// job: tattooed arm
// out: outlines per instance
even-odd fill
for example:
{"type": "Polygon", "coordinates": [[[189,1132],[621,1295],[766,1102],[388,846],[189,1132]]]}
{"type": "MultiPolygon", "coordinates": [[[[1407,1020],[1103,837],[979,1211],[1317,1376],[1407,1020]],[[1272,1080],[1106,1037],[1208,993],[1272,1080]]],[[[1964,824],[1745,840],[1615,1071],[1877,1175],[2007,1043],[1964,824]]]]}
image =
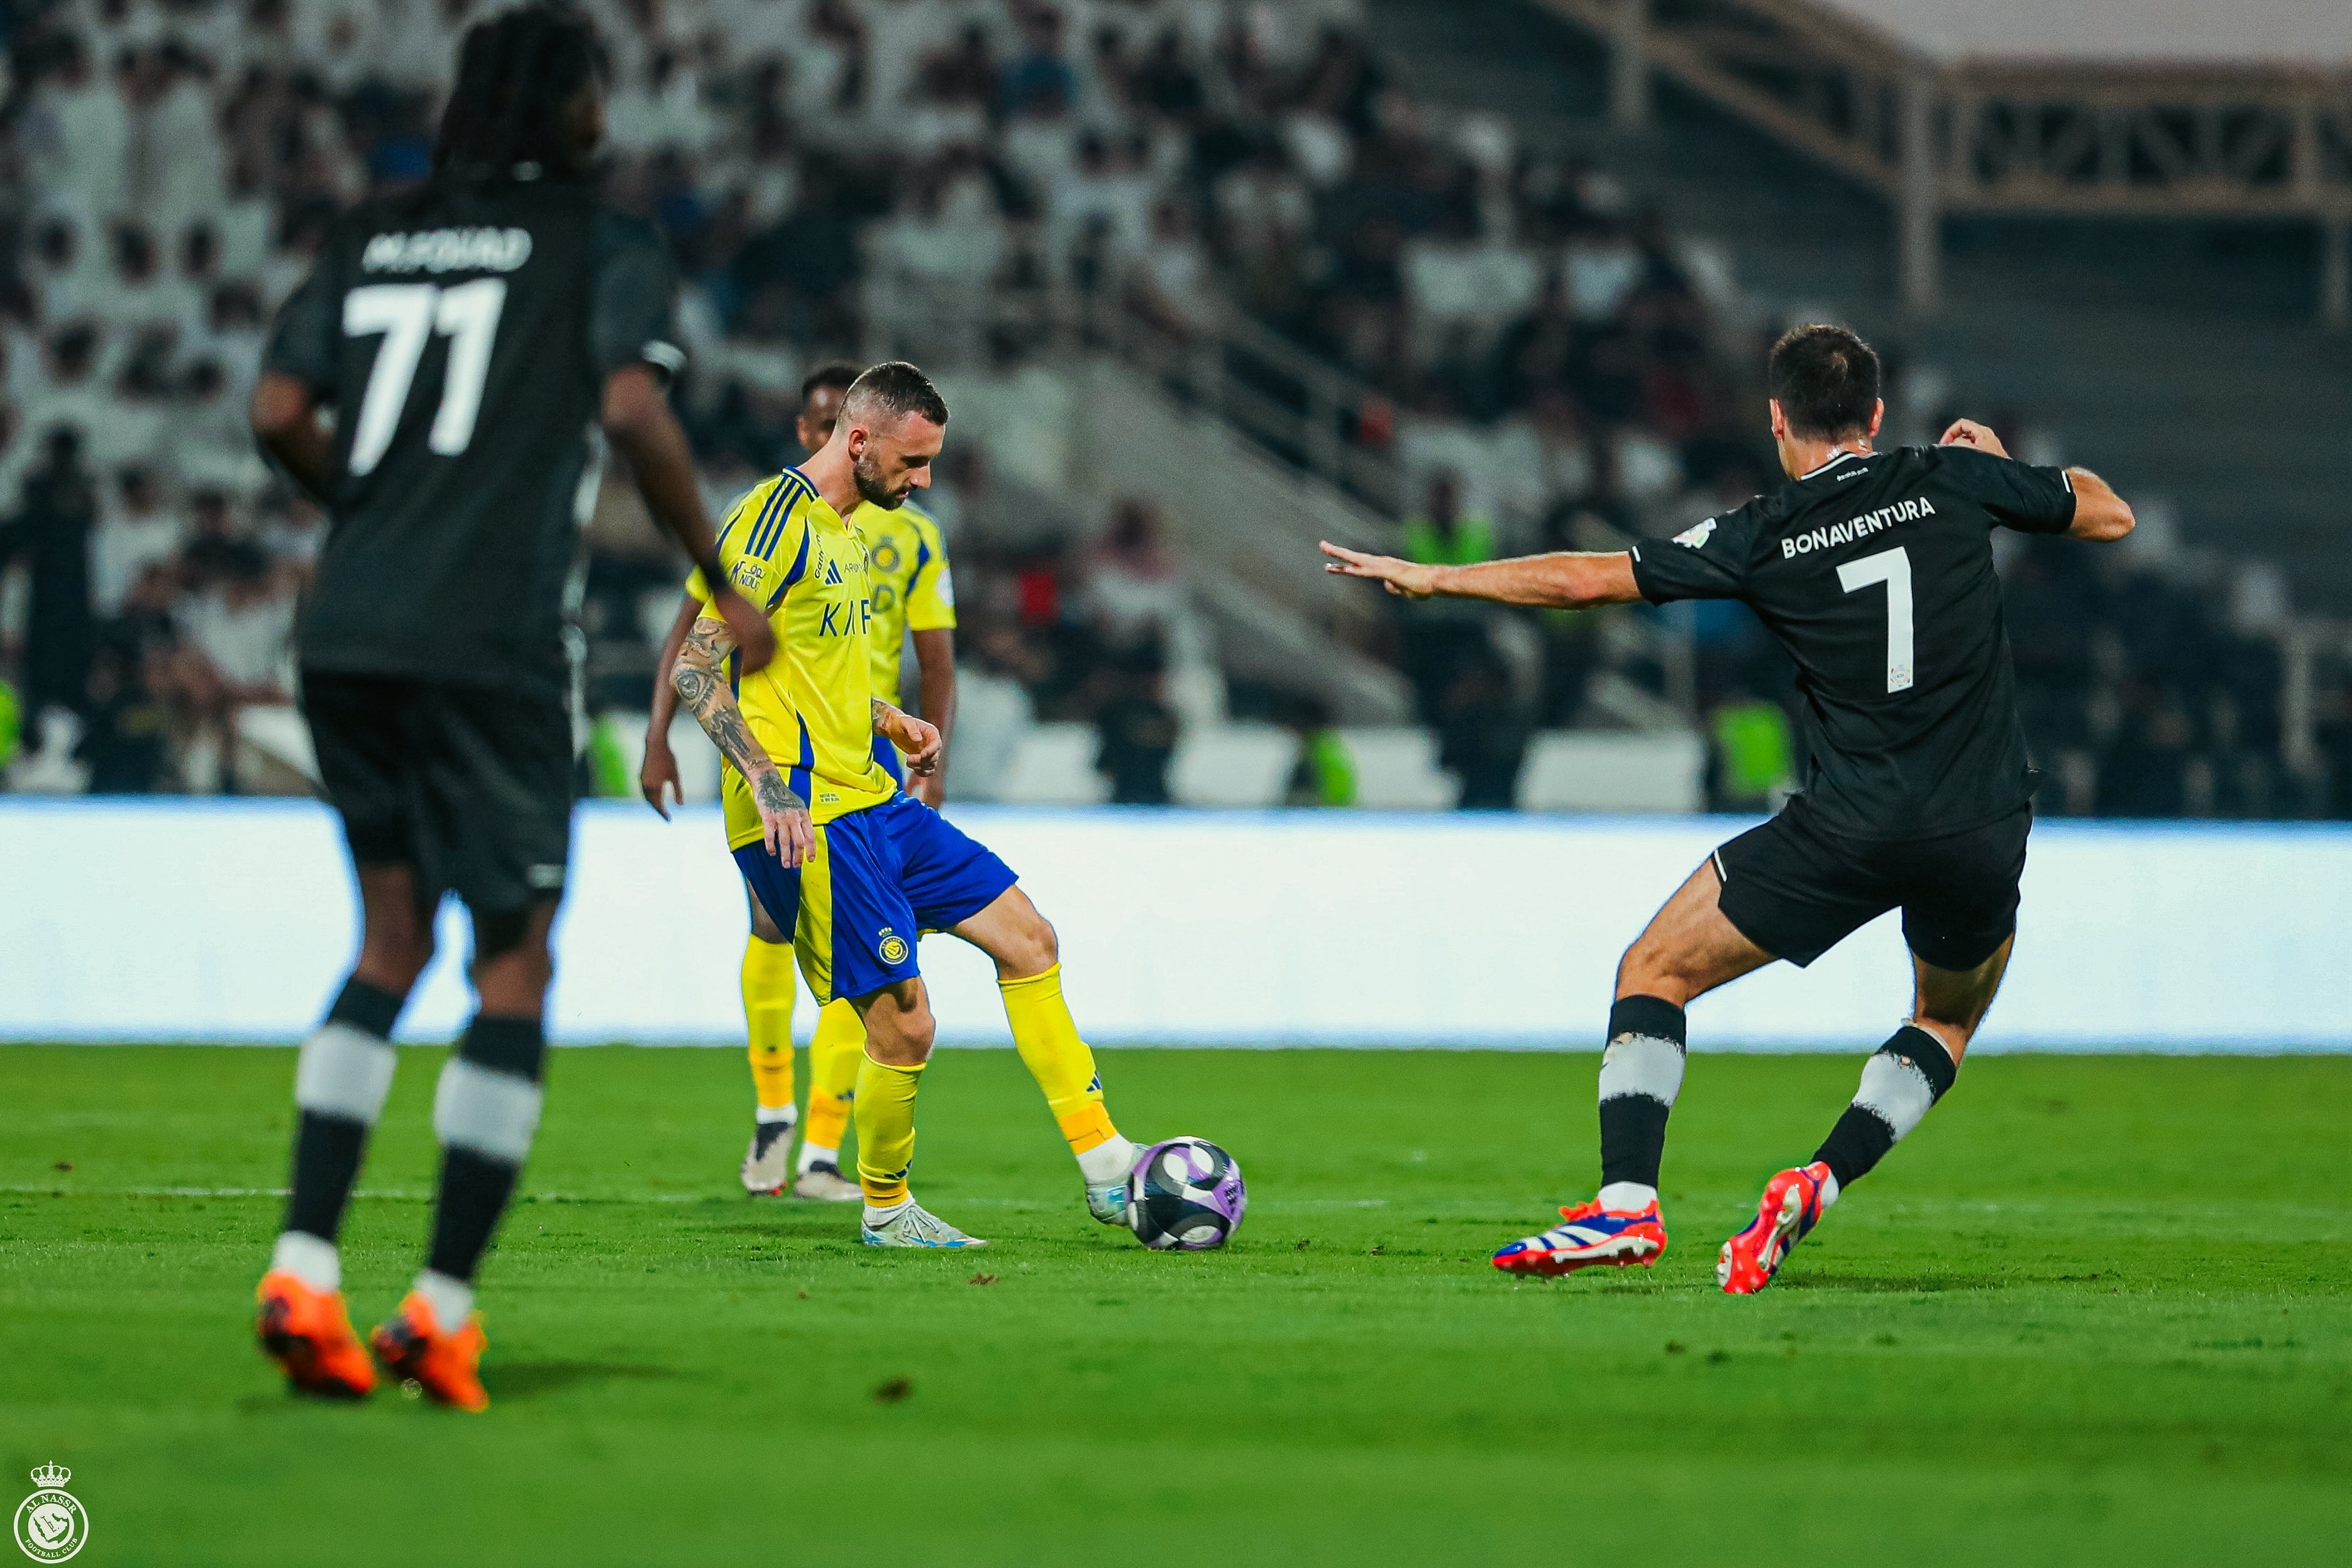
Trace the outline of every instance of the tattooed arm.
{"type": "Polygon", "coordinates": [[[931,723],[907,714],[877,698],[871,700],[874,732],[889,740],[908,759],[908,772],[921,777],[934,773],[940,765],[943,743],[940,731],[931,723]]]}
{"type": "Polygon", "coordinates": [[[726,624],[705,613],[689,628],[671,672],[671,683],[681,703],[748,783],[762,823],[766,846],[788,868],[798,867],[810,858],[814,846],[814,835],[807,805],[794,792],[746,725],[730,687],[723,666],[735,643],[726,624]]]}

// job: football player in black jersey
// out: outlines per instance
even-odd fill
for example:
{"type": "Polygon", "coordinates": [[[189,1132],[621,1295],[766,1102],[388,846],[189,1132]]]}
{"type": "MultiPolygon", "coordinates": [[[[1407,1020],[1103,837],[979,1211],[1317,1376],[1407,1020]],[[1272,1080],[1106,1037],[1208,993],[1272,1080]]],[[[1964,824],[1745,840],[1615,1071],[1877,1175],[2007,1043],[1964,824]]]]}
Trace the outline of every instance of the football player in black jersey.
{"type": "Polygon", "coordinates": [[[1875,916],[1899,907],[1916,974],[1912,1017],[1864,1064],[1859,1091],[1810,1163],[1772,1176],[1753,1222],[1722,1246],[1717,1279],[1732,1294],[1759,1290],[1827,1206],[1909,1131],[1945,1091],[1995,994],[2012,946],[2034,782],[2019,719],[1990,535],[1994,526],[2100,542],[2131,531],[2131,509],[2086,469],[2033,468],[2011,459],[1990,429],[1961,419],[1932,448],[1874,449],[1884,410],[1876,353],[1844,328],[1795,327],[1771,351],[1771,429],[1789,484],[1675,536],[1617,552],[1565,552],[1462,566],[1430,566],[1323,545],[1330,573],[1375,580],[1404,596],[1448,595],[1560,609],[1712,596],[1746,602],[1794,661],[1811,766],[1806,786],[1775,819],[1721,846],[1665,904],[1622,959],[1599,1083],[1602,1184],[1594,1200],[1562,1210],[1563,1224],[1498,1250],[1496,1268],[1549,1276],[1596,1265],[1653,1264],[1667,1244],[1655,1191],[1667,1119],[1684,1077],[1687,1003],[1778,958],[1803,966],[1875,916]]]}
{"type": "MultiPolygon", "coordinates": [[[[604,59],[593,29],[571,11],[538,3],[484,20],[467,33],[426,182],[362,205],[341,219],[275,324],[251,412],[256,435],[282,468],[327,508],[331,523],[298,633],[303,700],[327,794],[340,815],[360,889],[364,929],[359,961],[299,1058],[291,1201],[258,1300],[259,1340],[298,1390],[352,1398],[375,1381],[343,1308],[335,1237],[395,1063],[388,1036],[432,950],[435,910],[453,891],[470,910],[478,1009],[440,1077],[433,1119],[444,1150],[429,1253],[415,1289],[372,1338],[377,1360],[446,1405],[484,1407],[472,1281],[532,1141],[541,1109],[550,928],[567,873],[574,753],[565,628],[583,503],[593,500],[592,426],[625,456],[652,515],[725,587],[684,437],[667,405],[667,379],[683,362],[672,326],[675,278],[659,232],[596,199],[592,162],[603,132],[604,59]]],[[[755,669],[773,653],[766,616],[729,588],[717,605],[755,669]]]]}

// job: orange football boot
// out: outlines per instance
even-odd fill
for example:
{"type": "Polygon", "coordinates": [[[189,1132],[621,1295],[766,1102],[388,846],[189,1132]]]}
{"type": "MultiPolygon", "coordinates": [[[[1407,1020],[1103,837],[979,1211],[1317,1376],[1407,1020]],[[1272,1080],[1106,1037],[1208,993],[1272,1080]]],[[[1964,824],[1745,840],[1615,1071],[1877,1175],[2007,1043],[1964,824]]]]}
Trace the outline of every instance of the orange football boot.
{"type": "Polygon", "coordinates": [[[487,1341],[477,1314],[454,1333],[440,1331],[429,1302],[414,1290],[402,1302],[396,1316],[375,1328],[370,1341],[376,1358],[392,1377],[418,1384],[425,1394],[438,1403],[476,1414],[487,1409],[490,1401],[477,1372],[487,1341]]]}
{"type": "Polygon", "coordinates": [[[1495,1253],[1489,1260],[1496,1268],[1513,1273],[1556,1276],[1595,1266],[1654,1266],[1668,1244],[1658,1205],[1654,1200],[1635,1212],[1606,1210],[1596,1199],[1560,1209],[1563,1223],[1536,1236],[1510,1243],[1495,1253]]]}
{"type": "Polygon", "coordinates": [[[1768,1286],[1796,1245],[1820,1222],[1823,1210],[1822,1192],[1831,1174],[1829,1165],[1820,1162],[1779,1172],[1766,1184],[1755,1220],[1724,1243],[1720,1250],[1717,1275],[1721,1289],[1729,1294],[1754,1294],[1768,1286]]]}
{"type": "Polygon", "coordinates": [[[341,1293],[314,1289],[289,1270],[274,1270],[265,1275],[257,1286],[256,1334],[263,1352],[281,1367],[292,1390],[329,1397],[356,1399],[371,1394],[377,1384],[373,1367],[350,1322],[341,1293]]]}

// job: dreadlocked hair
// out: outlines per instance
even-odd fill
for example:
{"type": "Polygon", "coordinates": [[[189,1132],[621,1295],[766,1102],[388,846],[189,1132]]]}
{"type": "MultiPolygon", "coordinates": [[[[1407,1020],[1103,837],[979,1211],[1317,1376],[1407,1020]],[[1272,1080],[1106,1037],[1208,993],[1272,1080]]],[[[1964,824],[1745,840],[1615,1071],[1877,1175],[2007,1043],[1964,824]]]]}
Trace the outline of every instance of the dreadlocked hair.
{"type": "Polygon", "coordinates": [[[515,178],[554,177],[576,174],[562,121],[562,106],[585,82],[604,79],[607,60],[592,24],[561,0],[534,0],[477,23],[464,35],[457,80],[446,103],[431,158],[435,180],[472,183],[515,178]]]}

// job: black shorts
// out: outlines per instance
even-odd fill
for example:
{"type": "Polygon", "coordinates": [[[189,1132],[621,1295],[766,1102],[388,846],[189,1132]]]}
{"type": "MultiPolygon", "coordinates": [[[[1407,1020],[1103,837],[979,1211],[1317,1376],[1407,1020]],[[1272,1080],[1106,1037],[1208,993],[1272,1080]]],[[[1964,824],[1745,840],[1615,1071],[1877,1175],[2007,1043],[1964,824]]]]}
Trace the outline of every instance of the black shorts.
{"type": "Polygon", "coordinates": [[[571,715],[561,700],[520,696],[493,688],[399,678],[304,671],[301,699],[327,795],[340,814],[355,866],[405,864],[415,868],[420,900],[430,906],[445,892],[457,892],[477,916],[510,914],[562,896],[575,792],[571,715]]]}
{"type": "Polygon", "coordinates": [[[2014,931],[2032,816],[2030,805],[1991,824],[1939,837],[1892,841],[1854,840],[1811,826],[1800,804],[1718,847],[1713,858],[1722,884],[1718,907],[1736,928],[1763,951],[1802,967],[1889,909],[1902,908],[1904,937],[1914,954],[1937,969],[1964,972],[1986,961],[2014,931]]]}

